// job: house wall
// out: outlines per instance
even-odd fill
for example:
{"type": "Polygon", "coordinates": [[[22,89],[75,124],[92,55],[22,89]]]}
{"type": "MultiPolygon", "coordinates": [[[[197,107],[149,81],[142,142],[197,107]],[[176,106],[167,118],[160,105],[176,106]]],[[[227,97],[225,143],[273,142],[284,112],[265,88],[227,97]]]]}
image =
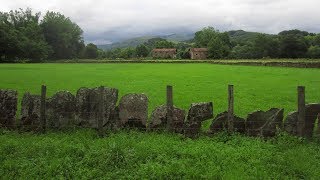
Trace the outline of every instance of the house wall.
{"type": "Polygon", "coordinates": [[[174,52],[153,52],[153,58],[175,58],[176,57],[176,53],[174,52]]]}
{"type": "Polygon", "coordinates": [[[191,59],[196,59],[200,60],[203,59],[207,59],[207,55],[208,53],[204,51],[201,51],[197,52],[191,51],[190,55],[191,53],[191,59]]]}

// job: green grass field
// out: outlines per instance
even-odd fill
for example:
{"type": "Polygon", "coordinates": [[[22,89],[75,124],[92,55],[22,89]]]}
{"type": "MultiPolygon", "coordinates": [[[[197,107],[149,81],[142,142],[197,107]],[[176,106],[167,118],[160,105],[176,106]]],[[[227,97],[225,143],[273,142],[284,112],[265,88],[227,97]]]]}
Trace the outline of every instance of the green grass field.
{"type": "Polygon", "coordinates": [[[119,89],[120,97],[127,93],[145,93],[149,98],[149,110],[151,111],[158,105],[165,103],[166,85],[174,85],[174,104],[177,106],[187,110],[192,102],[214,101],[214,114],[227,110],[227,85],[232,83],[235,87],[235,110],[238,115],[245,117],[249,112],[260,109],[266,110],[272,107],[280,107],[285,108],[286,112],[292,111],[296,109],[296,89],[298,85],[302,85],[306,86],[306,102],[320,102],[320,69],[304,69],[290,68],[268,67],[233,66],[206,64],[0,64],[0,88],[9,88],[18,90],[20,101],[23,93],[28,91],[32,93],[40,94],[40,86],[46,83],[49,97],[59,90],[70,90],[74,95],[79,87],[94,87],[102,85],[119,89]]]}
{"type": "MultiPolygon", "coordinates": [[[[0,179],[39,179],[58,178],[81,179],[103,178],[110,179],[122,178],[199,179],[203,178],[216,179],[320,179],[320,143],[316,140],[308,141],[283,134],[269,140],[265,140],[237,135],[229,136],[223,133],[211,138],[207,137],[201,137],[195,140],[187,139],[177,135],[135,132],[122,132],[111,134],[104,138],[98,138],[94,130],[82,130],[63,132],[53,132],[43,135],[28,133],[21,134],[0,130],[0,179]]],[[[20,99],[25,91],[39,94],[41,84],[47,84],[48,97],[60,90],[68,90],[75,94],[79,87],[94,87],[102,85],[119,89],[121,96],[127,93],[145,93],[149,98],[149,113],[157,106],[165,102],[165,96],[166,84],[174,85],[174,105],[187,110],[192,102],[214,101],[214,114],[227,110],[227,84],[235,84],[235,113],[245,118],[248,113],[259,109],[266,110],[272,107],[278,107],[285,108],[286,113],[296,109],[296,86],[301,85],[306,86],[306,102],[320,102],[320,69],[308,69],[269,67],[234,66],[205,64],[0,64],[0,89],[10,88],[18,90],[20,99]]]]}

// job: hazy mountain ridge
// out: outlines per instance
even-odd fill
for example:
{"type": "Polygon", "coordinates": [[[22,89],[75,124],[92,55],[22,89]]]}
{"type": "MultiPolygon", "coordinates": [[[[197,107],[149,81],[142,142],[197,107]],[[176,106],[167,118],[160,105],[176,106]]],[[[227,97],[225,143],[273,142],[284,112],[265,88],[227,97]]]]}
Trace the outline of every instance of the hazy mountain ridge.
{"type": "MultiPolygon", "coordinates": [[[[108,50],[117,48],[121,48],[134,47],[138,45],[142,44],[153,38],[162,38],[176,43],[181,42],[189,41],[193,39],[194,37],[194,33],[172,33],[174,34],[155,36],[145,36],[128,39],[124,41],[103,45],[98,45],[98,48],[105,50],[108,50]]],[[[245,42],[256,37],[256,36],[261,33],[257,32],[249,32],[242,30],[234,30],[226,32],[229,34],[230,38],[232,41],[241,42],[245,42]]]]}

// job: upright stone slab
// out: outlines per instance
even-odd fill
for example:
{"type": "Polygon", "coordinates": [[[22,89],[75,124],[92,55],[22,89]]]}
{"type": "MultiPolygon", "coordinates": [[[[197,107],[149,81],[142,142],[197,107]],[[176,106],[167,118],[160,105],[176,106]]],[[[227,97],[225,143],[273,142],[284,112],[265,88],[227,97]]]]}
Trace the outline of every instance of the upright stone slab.
{"type": "Polygon", "coordinates": [[[200,131],[202,122],[209,119],[213,117],[213,106],[212,102],[206,102],[202,103],[195,103],[191,104],[191,106],[188,112],[187,119],[187,120],[184,126],[184,132],[187,137],[194,137],[198,135],[200,131]]]}
{"type": "Polygon", "coordinates": [[[40,130],[41,126],[40,117],[40,105],[41,99],[40,95],[32,95],[28,92],[26,93],[25,93],[22,99],[21,106],[21,124],[23,129],[25,130],[29,130],[36,131],[40,130]]]}
{"type": "MultiPolygon", "coordinates": [[[[228,130],[228,112],[226,111],[217,115],[210,126],[210,128],[209,133],[213,134],[221,131],[228,130]]],[[[241,118],[237,116],[235,116],[233,117],[234,123],[234,132],[245,133],[245,119],[241,118]]]]}
{"type": "Polygon", "coordinates": [[[314,104],[307,104],[306,107],[305,115],[306,113],[305,122],[306,120],[305,124],[304,137],[311,138],[313,134],[313,130],[314,130],[317,117],[320,112],[320,104],[312,103],[314,104]]]}
{"type": "Polygon", "coordinates": [[[294,111],[295,112],[290,112],[287,116],[284,122],[283,129],[288,133],[292,135],[296,135],[298,134],[297,129],[298,116],[298,112],[294,111]]]}
{"type": "MultiPolygon", "coordinates": [[[[315,124],[317,119],[317,117],[320,113],[320,104],[316,104],[315,103],[311,104],[307,104],[306,106],[305,113],[305,128],[303,132],[304,133],[303,136],[308,138],[312,137],[314,128],[315,128],[315,124]]],[[[289,113],[284,123],[284,128],[286,132],[293,135],[297,135],[298,123],[298,112],[292,112],[290,113],[289,113]]]]}
{"type": "Polygon", "coordinates": [[[0,90],[0,127],[13,128],[14,128],[15,124],[16,115],[17,107],[17,98],[18,94],[17,91],[13,90],[0,90]]]}
{"type": "MultiPolygon", "coordinates": [[[[167,126],[167,107],[166,105],[162,105],[158,107],[152,112],[149,128],[151,130],[165,130],[167,126]]],[[[180,133],[182,132],[184,123],[185,115],[185,111],[176,107],[174,107],[173,112],[173,121],[171,129],[175,132],[180,133]]]]}
{"type": "Polygon", "coordinates": [[[76,100],[76,123],[84,127],[96,128],[98,127],[99,113],[99,103],[102,96],[104,103],[104,113],[105,115],[103,121],[103,126],[106,127],[112,126],[113,123],[115,123],[113,119],[112,120],[112,116],[115,112],[116,103],[118,98],[118,90],[113,88],[111,88],[103,87],[103,93],[101,96],[99,89],[100,88],[81,88],[77,91],[76,100]]]}
{"type": "Polygon", "coordinates": [[[146,124],[148,116],[148,99],[146,95],[142,94],[127,94],[121,98],[119,105],[119,117],[121,124],[121,126],[132,127],[144,129],[146,128],[146,124]]]}
{"type": "Polygon", "coordinates": [[[71,92],[65,91],[60,91],[47,100],[46,107],[47,128],[69,128],[75,125],[75,119],[76,105],[75,96],[70,93],[71,92]]]}
{"type": "Polygon", "coordinates": [[[259,136],[270,137],[275,135],[276,133],[277,127],[281,128],[282,124],[283,116],[283,109],[273,108],[265,112],[263,111],[257,111],[249,114],[247,118],[246,125],[248,135],[253,136],[259,136]]]}

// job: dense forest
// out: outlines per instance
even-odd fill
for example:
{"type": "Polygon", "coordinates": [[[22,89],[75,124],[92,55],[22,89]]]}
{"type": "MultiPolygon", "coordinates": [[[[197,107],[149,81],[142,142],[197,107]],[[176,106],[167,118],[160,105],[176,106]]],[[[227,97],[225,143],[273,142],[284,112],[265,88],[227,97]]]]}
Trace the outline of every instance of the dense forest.
{"type": "Polygon", "coordinates": [[[134,47],[131,46],[106,50],[102,50],[92,43],[85,44],[83,38],[83,32],[81,28],[67,17],[57,12],[48,11],[43,17],[40,12],[33,13],[29,8],[25,10],[21,9],[8,12],[0,12],[0,62],[24,61],[25,60],[38,61],[68,59],[127,59],[150,58],[152,48],[177,48],[178,52],[177,58],[182,59],[189,59],[189,48],[194,47],[207,47],[209,52],[209,59],[250,59],[273,58],[320,58],[320,34],[311,33],[299,30],[293,30],[283,31],[275,35],[259,33],[251,33],[240,30],[236,31],[220,32],[212,27],[207,27],[195,33],[194,38],[189,40],[181,41],[171,41],[161,37],[155,37],[148,39],[141,43],[137,43],[134,47]]]}

